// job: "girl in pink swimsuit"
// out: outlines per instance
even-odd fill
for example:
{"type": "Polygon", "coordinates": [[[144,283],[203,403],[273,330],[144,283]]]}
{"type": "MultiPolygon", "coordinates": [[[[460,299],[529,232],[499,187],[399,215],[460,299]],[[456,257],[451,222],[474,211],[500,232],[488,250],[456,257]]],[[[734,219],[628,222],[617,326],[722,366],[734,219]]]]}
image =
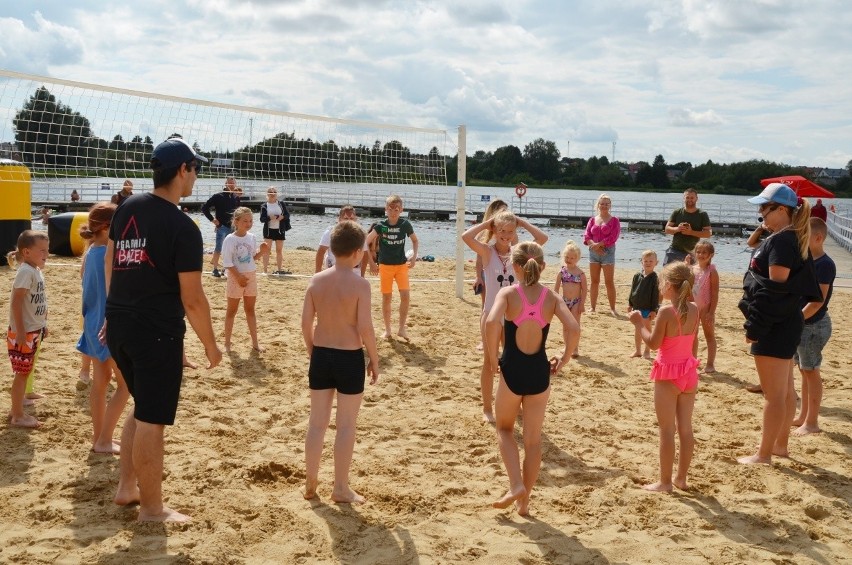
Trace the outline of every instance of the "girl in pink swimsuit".
{"type": "Polygon", "coordinates": [[[642,487],[649,491],[670,492],[675,486],[683,490],[687,489],[687,472],[693,455],[694,441],[692,426],[692,416],[698,381],[698,359],[691,353],[699,318],[697,306],[689,301],[694,279],[692,271],[684,262],[673,262],[664,267],[660,281],[660,292],[672,304],[660,308],[652,332],[644,328],[640,311],[630,312],[630,321],[634,324],[649,348],[659,350],[651,371],[650,379],[654,382],[654,403],[659,426],[660,446],[660,481],[642,487]],[[675,453],[675,430],[681,443],[676,476],[672,480],[672,471],[675,453]]]}
{"type": "MultiPolygon", "coordinates": [[[[719,292],[719,277],[716,267],[712,263],[712,259],[715,253],[715,249],[712,243],[706,240],[701,240],[695,245],[694,252],[697,264],[693,268],[695,278],[694,295],[694,300],[699,309],[699,317],[707,347],[707,357],[703,372],[712,374],[716,371],[714,366],[717,349],[717,342],[715,334],[715,313],[718,302],[719,292]]],[[[697,357],[698,345],[696,338],[693,347],[693,355],[697,357]]]]}

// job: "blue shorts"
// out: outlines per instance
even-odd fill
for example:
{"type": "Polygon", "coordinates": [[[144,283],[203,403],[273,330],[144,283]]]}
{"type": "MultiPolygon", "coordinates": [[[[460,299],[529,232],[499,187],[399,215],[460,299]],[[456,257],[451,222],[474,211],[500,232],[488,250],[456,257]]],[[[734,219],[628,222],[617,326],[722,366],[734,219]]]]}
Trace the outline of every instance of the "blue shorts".
{"type": "Polygon", "coordinates": [[[614,246],[606,247],[603,253],[598,253],[590,249],[589,254],[589,263],[597,263],[603,265],[615,265],[615,244],[614,246]]]}
{"type": "Polygon", "coordinates": [[[639,311],[641,314],[643,319],[648,319],[653,310],[647,309],[640,309],[639,311]]]}
{"type": "Polygon", "coordinates": [[[227,236],[232,233],[232,227],[225,225],[221,225],[216,228],[215,233],[215,242],[214,253],[220,253],[221,251],[224,240],[227,236]]]}
{"type": "Polygon", "coordinates": [[[663,265],[664,266],[670,263],[679,261],[683,262],[690,253],[672,248],[672,246],[666,250],[663,265]]]}
{"type": "Polygon", "coordinates": [[[830,317],[827,312],[822,319],[812,324],[806,324],[803,330],[801,340],[794,358],[794,362],[803,370],[813,370],[821,367],[822,355],[822,350],[830,339],[832,331],[832,326],[830,317]]]}

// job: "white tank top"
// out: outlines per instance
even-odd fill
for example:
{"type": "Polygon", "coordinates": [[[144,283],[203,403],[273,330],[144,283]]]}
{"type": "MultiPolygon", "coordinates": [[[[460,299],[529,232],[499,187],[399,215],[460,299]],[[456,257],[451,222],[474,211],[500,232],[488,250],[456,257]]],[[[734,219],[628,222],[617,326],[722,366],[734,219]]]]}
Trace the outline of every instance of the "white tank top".
{"type": "Polygon", "coordinates": [[[500,257],[493,245],[490,246],[491,256],[488,265],[483,268],[483,280],[485,281],[486,299],[483,308],[483,312],[487,315],[493,305],[497,293],[501,288],[515,284],[515,277],[511,262],[511,248],[505,259],[500,257]]]}

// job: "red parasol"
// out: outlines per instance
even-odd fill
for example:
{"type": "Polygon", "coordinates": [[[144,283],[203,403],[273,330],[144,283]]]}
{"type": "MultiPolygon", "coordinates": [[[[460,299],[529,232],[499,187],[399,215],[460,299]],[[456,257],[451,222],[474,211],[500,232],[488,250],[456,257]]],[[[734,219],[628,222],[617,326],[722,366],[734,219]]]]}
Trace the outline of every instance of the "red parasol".
{"type": "Polygon", "coordinates": [[[818,185],[802,176],[796,175],[790,175],[764,179],[760,180],[761,186],[765,187],[769,184],[774,183],[782,183],[787,185],[794,190],[797,195],[801,197],[834,198],[834,194],[828,190],[818,185]]]}

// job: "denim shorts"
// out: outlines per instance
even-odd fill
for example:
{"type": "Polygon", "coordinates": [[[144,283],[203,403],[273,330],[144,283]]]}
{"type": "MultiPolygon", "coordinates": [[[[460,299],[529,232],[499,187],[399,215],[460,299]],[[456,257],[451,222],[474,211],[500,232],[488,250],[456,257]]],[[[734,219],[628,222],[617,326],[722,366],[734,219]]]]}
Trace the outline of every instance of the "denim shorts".
{"type": "Polygon", "coordinates": [[[669,247],[666,251],[665,254],[663,265],[664,266],[672,262],[685,261],[686,257],[691,254],[690,253],[669,247]]]}
{"type": "Polygon", "coordinates": [[[815,323],[805,325],[802,334],[801,341],[794,359],[800,368],[806,370],[812,370],[820,367],[822,359],[822,351],[829,340],[832,332],[832,327],[831,320],[827,312],[822,319],[815,323]]]}
{"type": "Polygon", "coordinates": [[[221,252],[222,246],[224,240],[228,235],[232,233],[232,227],[225,225],[221,225],[216,228],[215,233],[215,245],[214,252],[218,253],[221,252]]]}
{"type": "Polygon", "coordinates": [[[615,265],[615,253],[616,245],[612,246],[606,247],[603,253],[598,253],[590,249],[589,254],[589,263],[597,263],[603,265],[615,265]]]}

